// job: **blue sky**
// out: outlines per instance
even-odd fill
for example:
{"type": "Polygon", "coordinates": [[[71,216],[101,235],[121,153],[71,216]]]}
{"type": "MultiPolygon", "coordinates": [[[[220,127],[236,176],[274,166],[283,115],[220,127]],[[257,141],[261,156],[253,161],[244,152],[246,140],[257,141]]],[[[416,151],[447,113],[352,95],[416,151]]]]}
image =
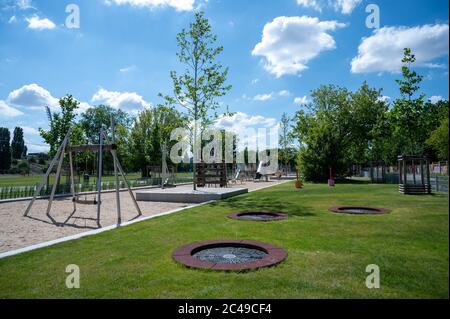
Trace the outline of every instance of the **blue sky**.
{"type": "Polygon", "coordinates": [[[431,99],[448,98],[448,0],[413,1],[311,0],[107,0],[40,1],[36,0],[0,0],[0,125],[12,128],[17,125],[23,126],[30,151],[46,150],[36,128],[48,126],[43,104],[49,104],[56,110],[56,99],[70,93],[83,103],[83,108],[103,103],[134,113],[141,109],[161,102],[158,93],[171,93],[170,69],[181,70],[176,57],[176,34],[191,21],[195,10],[203,9],[224,49],[220,62],[229,67],[229,83],[233,85],[232,91],[221,100],[231,111],[240,112],[231,120],[223,120],[223,124],[237,128],[246,125],[274,127],[284,111],[291,115],[309,100],[310,91],[322,84],[337,84],[355,91],[365,80],[372,86],[383,89],[383,94],[392,100],[398,96],[398,87],[394,80],[399,77],[399,57],[404,46],[412,47],[418,58],[418,71],[425,77],[421,88],[431,99]],[[68,29],[65,25],[67,4],[77,4],[80,10],[80,29],[68,29]],[[366,28],[366,5],[378,4],[380,11],[380,30],[366,28]]]}

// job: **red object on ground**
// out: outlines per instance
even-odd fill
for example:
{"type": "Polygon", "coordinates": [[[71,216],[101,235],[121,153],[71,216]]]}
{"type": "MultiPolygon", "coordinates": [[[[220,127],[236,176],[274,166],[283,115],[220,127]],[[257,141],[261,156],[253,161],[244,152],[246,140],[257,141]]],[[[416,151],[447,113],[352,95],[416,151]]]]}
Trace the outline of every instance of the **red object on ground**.
{"type": "Polygon", "coordinates": [[[335,186],[335,184],[332,174],[332,168],[330,165],[329,170],[329,174],[328,185],[331,186],[335,186]]]}

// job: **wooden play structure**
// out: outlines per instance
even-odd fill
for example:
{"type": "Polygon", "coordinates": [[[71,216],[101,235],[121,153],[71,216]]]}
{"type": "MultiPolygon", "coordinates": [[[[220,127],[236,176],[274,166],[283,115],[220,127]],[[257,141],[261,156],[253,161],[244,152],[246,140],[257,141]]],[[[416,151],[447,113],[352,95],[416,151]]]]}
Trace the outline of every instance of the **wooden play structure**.
{"type": "Polygon", "coordinates": [[[431,185],[430,176],[429,161],[426,157],[406,156],[402,155],[398,157],[399,183],[399,192],[405,194],[431,194],[431,185]]]}
{"type": "Polygon", "coordinates": [[[66,135],[50,165],[45,174],[42,178],[35,191],[33,198],[29,204],[25,211],[24,216],[28,216],[32,206],[44,187],[48,182],[48,178],[57,162],[57,166],[55,180],[51,192],[47,208],[46,213],[53,223],[58,224],[50,214],[52,203],[54,199],[58,182],[60,179],[65,155],[68,154],[69,160],[70,180],[70,184],[73,206],[73,210],[72,215],[76,212],[77,204],[92,205],[97,205],[97,221],[98,227],[101,227],[100,220],[101,207],[102,175],[103,152],[110,152],[112,156],[114,169],[117,212],[117,225],[121,225],[120,186],[118,172],[120,174],[128,190],[130,196],[138,213],[138,217],[142,215],[141,211],[132,192],[124,172],[117,156],[117,146],[115,143],[115,128],[113,119],[111,118],[112,142],[109,142],[108,137],[101,128],[99,134],[99,144],[75,145],[70,144],[71,129],[66,135]],[[98,153],[97,177],[97,189],[94,198],[88,200],[86,194],[82,195],[75,192],[75,188],[73,158],[73,154],[79,152],[93,152],[98,153]]]}
{"type": "Polygon", "coordinates": [[[225,162],[206,164],[208,163],[201,162],[194,165],[196,171],[194,183],[199,187],[212,187],[210,186],[218,187],[216,186],[223,187],[227,187],[227,168],[225,162]]]}

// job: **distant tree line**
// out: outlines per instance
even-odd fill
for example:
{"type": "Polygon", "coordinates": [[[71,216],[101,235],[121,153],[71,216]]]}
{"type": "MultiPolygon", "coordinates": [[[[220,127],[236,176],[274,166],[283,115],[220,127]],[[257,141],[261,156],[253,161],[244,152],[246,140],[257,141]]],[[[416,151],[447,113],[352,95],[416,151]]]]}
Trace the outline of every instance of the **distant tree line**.
{"type": "Polygon", "coordinates": [[[402,78],[396,81],[400,89],[400,97],[394,100],[391,105],[382,97],[380,89],[372,88],[365,82],[357,91],[352,92],[343,87],[332,85],[322,86],[311,92],[312,102],[295,113],[291,134],[299,143],[299,151],[297,155],[299,168],[307,180],[322,181],[328,179],[330,167],[336,177],[350,176],[352,164],[369,164],[373,161],[381,161],[389,165],[397,165],[397,155],[427,156],[432,160],[448,160],[448,122],[449,102],[444,100],[435,102],[425,100],[426,95],[420,93],[420,84],[422,77],[411,68],[416,59],[409,49],[404,49],[402,78]]]}
{"type": "MultiPolygon", "coordinates": [[[[20,127],[15,127],[12,140],[9,129],[5,127],[0,127],[0,173],[9,173],[11,168],[12,164],[17,165],[19,160],[25,158],[27,154],[27,148],[24,140],[23,129],[20,127]]],[[[20,163],[19,165],[21,169],[27,173],[29,169],[24,166],[25,165],[20,163]]]]}

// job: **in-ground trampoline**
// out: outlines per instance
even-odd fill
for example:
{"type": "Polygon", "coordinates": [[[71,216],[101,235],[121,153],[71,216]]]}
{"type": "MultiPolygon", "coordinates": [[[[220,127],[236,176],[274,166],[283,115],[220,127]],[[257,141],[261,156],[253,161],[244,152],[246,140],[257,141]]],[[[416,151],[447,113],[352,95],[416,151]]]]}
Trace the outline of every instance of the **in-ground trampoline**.
{"type": "Polygon", "coordinates": [[[288,218],[288,215],[284,213],[279,212],[267,211],[243,211],[241,212],[235,212],[228,215],[229,218],[234,219],[248,221],[274,221],[286,219],[288,218]]]}
{"type": "Polygon", "coordinates": [[[287,253],[284,249],[269,244],[256,241],[246,240],[209,240],[189,244],[178,248],[172,254],[174,260],[188,267],[193,268],[229,271],[236,271],[249,270],[272,266],[281,262],[287,257],[287,253]]]}
{"type": "Polygon", "coordinates": [[[328,209],[331,211],[337,213],[342,213],[360,215],[368,214],[371,215],[381,214],[385,214],[389,212],[389,210],[385,208],[378,208],[362,206],[338,206],[328,209]]]}

